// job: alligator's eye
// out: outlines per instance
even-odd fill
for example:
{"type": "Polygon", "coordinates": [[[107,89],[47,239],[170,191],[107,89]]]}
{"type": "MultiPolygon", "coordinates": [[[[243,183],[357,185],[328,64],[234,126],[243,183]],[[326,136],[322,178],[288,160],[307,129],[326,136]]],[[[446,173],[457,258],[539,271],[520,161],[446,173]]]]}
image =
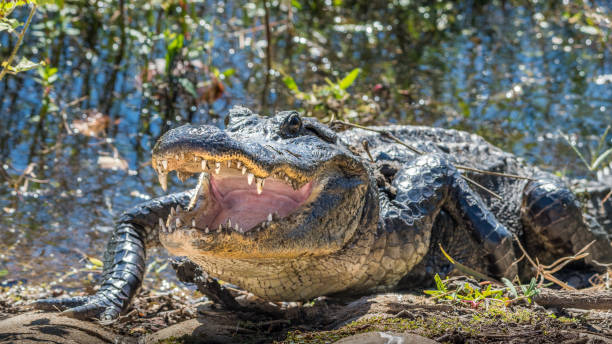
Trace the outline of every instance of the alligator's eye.
{"type": "Polygon", "coordinates": [[[281,125],[281,130],[285,133],[289,135],[295,135],[299,133],[302,127],[302,121],[300,117],[297,113],[293,113],[288,116],[285,119],[281,125]]]}

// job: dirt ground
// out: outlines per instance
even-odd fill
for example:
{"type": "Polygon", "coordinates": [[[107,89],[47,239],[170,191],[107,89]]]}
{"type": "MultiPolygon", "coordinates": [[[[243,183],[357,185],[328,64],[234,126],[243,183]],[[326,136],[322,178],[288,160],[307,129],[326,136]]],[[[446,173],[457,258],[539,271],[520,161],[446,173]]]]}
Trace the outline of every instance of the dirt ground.
{"type": "Polygon", "coordinates": [[[88,341],[136,343],[270,343],[329,343],[364,332],[412,333],[444,343],[612,343],[612,309],[589,310],[556,307],[548,308],[524,302],[509,306],[495,302],[487,302],[476,305],[463,302],[436,302],[419,291],[373,295],[347,300],[320,298],[304,304],[292,303],[275,304],[263,302],[245,292],[235,291],[238,301],[244,307],[239,311],[229,311],[209,301],[197,292],[178,287],[170,292],[161,293],[143,290],[138,294],[127,313],[116,321],[109,324],[102,324],[92,321],[79,321],[33,310],[27,305],[30,301],[43,297],[70,296],[64,292],[55,290],[47,291],[43,287],[16,286],[0,289],[0,343],[16,343],[44,341],[88,341]]]}

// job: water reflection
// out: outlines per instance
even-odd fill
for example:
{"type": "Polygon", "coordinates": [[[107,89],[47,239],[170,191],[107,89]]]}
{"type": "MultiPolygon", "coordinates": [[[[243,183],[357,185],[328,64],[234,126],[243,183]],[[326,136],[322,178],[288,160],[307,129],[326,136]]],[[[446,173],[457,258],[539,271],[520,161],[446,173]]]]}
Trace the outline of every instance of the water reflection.
{"type": "MultiPolygon", "coordinates": [[[[177,0],[163,2],[110,0],[47,6],[38,13],[20,54],[49,63],[46,68],[6,78],[0,85],[0,154],[3,169],[13,179],[0,185],[0,271],[7,269],[9,278],[47,281],[74,268],[86,267],[85,257],[100,257],[114,217],[129,206],[162,193],[148,162],[153,141],[164,131],[185,122],[205,122],[222,126],[225,111],[234,104],[248,105],[264,113],[295,106],[323,119],[333,115],[368,123],[397,122],[459,128],[476,132],[501,146],[556,171],[568,166],[577,176],[586,173],[572,151],[559,139],[558,131],[576,135],[581,143],[594,141],[612,119],[611,9],[608,2],[479,1],[422,3],[418,1],[317,1],[307,2],[272,1],[265,7],[259,2],[243,4],[219,1],[186,2],[177,0]],[[323,93],[327,78],[334,83],[356,67],[363,70],[342,100],[323,93]],[[289,75],[309,98],[299,99],[286,81],[289,75]],[[100,115],[100,128],[95,129],[95,113],[100,115]]],[[[5,57],[15,37],[0,35],[0,53],[5,57]]],[[[179,191],[185,187],[173,179],[170,190],[179,191]]]]}

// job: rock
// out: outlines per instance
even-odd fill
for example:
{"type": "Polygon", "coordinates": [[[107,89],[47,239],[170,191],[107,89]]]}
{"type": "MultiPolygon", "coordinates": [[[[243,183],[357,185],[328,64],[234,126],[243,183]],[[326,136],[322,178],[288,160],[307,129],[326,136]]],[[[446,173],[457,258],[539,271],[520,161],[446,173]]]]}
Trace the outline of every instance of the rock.
{"type": "Polygon", "coordinates": [[[166,328],[154,333],[146,335],[143,341],[145,343],[157,343],[165,339],[186,337],[189,338],[189,342],[204,343],[234,343],[239,342],[240,335],[251,335],[247,329],[241,329],[238,323],[238,319],[232,314],[228,314],[212,310],[205,311],[196,318],[184,321],[166,328]]]}
{"type": "Polygon", "coordinates": [[[357,334],[337,341],[336,344],[435,344],[438,342],[415,334],[405,333],[379,332],[368,332],[366,333],[357,334]]]}
{"type": "Polygon", "coordinates": [[[102,326],[92,322],[88,322],[58,315],[57,313],[51,313],[29,312],[0,321],[0,343],[37,343],[86,343],[90,344],[115,343],[124,343],[129,341],[109,331],[105,330],[102,326]]]}

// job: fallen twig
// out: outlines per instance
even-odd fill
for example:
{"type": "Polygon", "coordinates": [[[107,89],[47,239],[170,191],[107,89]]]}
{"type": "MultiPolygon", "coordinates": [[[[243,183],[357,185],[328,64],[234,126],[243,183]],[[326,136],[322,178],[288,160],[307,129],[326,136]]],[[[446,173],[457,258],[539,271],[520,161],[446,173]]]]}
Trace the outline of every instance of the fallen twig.
{"type": "Polygon", "coordinates": [[[594,309],[612,309],[612,291],[608,291],[586,292],[582,290],[578,291],[574,290],[554,290],[546,288],[541,288],[539,293],[533,297],[533,300],[540,305],[545,306],[553,306],[567,308],[594,309]]]}
{"type": "MultiPolygon", "coordinates": [[[[557,260],[549,265],[542,265],[536,257],[535,261],[531,258],[524,248],[516,235],[514,235],[514,239],[522,252],[524,257],[526,257],[531,264],[536,270],[536,274],[535,278],[539,278],[538,288],[540,288],[546,279],[560,286],[564,289],[574,291],[575,289],[552,275],[554,273],[558,271],[571,262],[585,258],[589,253],[585,252],[589,247],[595,243],[595,240],[592,241],[572,256],[564,257],[557,260]]],[[[523,257],[519,258],[523,260],[523,257]]]]}

